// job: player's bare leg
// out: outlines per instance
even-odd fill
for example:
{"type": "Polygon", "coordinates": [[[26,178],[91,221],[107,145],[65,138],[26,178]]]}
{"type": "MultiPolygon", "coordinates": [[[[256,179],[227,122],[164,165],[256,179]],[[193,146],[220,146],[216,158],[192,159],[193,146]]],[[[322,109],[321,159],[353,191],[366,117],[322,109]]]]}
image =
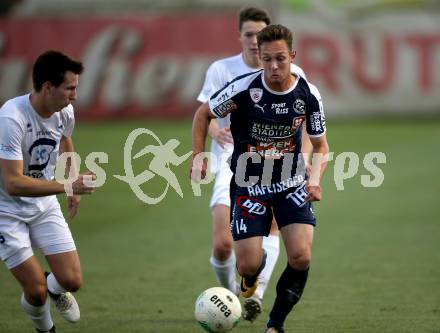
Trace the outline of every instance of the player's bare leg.
{"type": "Polygon", "coordinates": [[[266,289],[278,259],[279,253],[279,233],[277,225],[275,220],[273,218],[269,236],[263,237],[263,241],[262,245],[267,255],[266,264],[263,270],[260,275],[259,280],[259,284],[255,294],[256,297],[263,299],[264,295],[266,289]]]}
{"type": "Polygon", "coordinates": [[[278,282],[276,287],[277,295],[272,309],[269,316],[267,327],[275,329],[275,332],[283,332],[283,325],[286,318],[294,306],[299,300],[303,292],[306,283],[310,264],[314,229],[313,225],[305,224],[290,224],[280,229],[286,249],[288,259],[288,263],[278,282]]]}
{"type": "Polygon", "coordinates": [[[243,306],[243,319],[250,321],[254,321],[262,312],[263,309],[262,304],[263,297],[276,264],[279,254],[279,231],[275,220],[273,218],[269,237],[263,237],[263,243],[262,245],[267,255],[266,264],[259,277],[258,282],[258,286],[254,295],[244,301],[243,306]]]}
{"type": "Polygon", "coordinates": [[[47,297],[47,285],[43,270],[34,256],[32,256],[19,265],[10,270],[13,275],[22,286],[23,292],[21,299],[21,304],[24,311],[32,321],[35,328],[40,332],[55,332],[54,326],[50,312],[50,303],[47,297]]]}
{"type": "Polygon", "coordinates": [[[78,255],[76,251],[69,251],[69,252],[47,255],[46,259],[51,269],[51,273],[47,274],[47,284],[49,293],[57,309],[64,319],[70,322],[77,322],[80,318],[80,313],[78,305],[74,297],[71,293],[76,291],[82,286],[82,276],[80,263],[78,255]]]}
{"type": "Polygon", "coordinates": [[[266,259],[266,255],[262,247],[262,237],[258,236],[240,240],[234,242],[234,246],[237,259],[237,269],[242,278],[240,283],[241,295],[246,298],[252,297],[258,285],[258,277],[265,265],[266,259]]]}
{"type": "Polygon", "coordinates": [[[212,255],[210,259],[211,264],[215,272],[218,283],[222,286],[230,290],[235,294],[239,292],[236,280],[236,272],[235,274],[236,260],[233,250],[233,241],[229,226],[230,216],[230,210],[228,206],[220,204],[213,206],[212,210],[213,222],[213,244],[212,255]]]}

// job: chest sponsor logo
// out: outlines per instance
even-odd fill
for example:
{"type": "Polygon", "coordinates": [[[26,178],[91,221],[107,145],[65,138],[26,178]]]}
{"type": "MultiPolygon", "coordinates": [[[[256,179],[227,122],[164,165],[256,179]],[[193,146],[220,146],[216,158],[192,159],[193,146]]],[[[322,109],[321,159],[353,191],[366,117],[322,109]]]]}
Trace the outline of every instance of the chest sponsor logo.
{"type": "Polygon", "coordinates": [[[294,129],[292,130],[291,126],[282,125],[274,124],[270,124],[258,123],[254,122],[252,128],[252,138],[261,141],[266,142],[276,140],[283,139],[291,137],[294,133],[294,129]]]}
{"type": "Polygon", "coordinates": [[[296,99],[293,104],[293,107],[296,113],[301,114],[305,114],[306,110],[306,106],[305,102],[301,99],[296,99]]]}
{"type": "Polygon", "coordinates": [[[275,113],[278,114],[288,114],[289,109],[290,108],[286,107],[286,103],[273,103],[271,107],[272,110],[275,110],[275,113]]]}
{"type": "Polygon", "coordinates": [[[52,135],[52,131],[48,130],[38,130],[37,132],[37,136],[50,136],[52,135]]]}
{"type": "Polygon", "coordinates": [[[30,158],[27,175],[36,178],[42,178],[42,171],[46,168],[49,163],[51,154],[56,146],[56,141],[52,139],[46,138],[42,138],[36,140],[30,147],[28,151],[30,158]]]}
{"type": "Polygon", "coordinates": [[[292,138],[287,139],[279,141],[269,142],[258,142],[256,146],[248,145],[248,153],[257,153],[261,156],[266,159],[278,159],[282,158],[285,154],[294,152],[296,146],[292,138]]]}
{"type": "Polygon", "coordinates": [[[250,96],[252,100],[254,103],[258,103],[261,99],[263,95],[263,90],[260,88],[252,88],[248,91],[250,92],[250,96]]]}

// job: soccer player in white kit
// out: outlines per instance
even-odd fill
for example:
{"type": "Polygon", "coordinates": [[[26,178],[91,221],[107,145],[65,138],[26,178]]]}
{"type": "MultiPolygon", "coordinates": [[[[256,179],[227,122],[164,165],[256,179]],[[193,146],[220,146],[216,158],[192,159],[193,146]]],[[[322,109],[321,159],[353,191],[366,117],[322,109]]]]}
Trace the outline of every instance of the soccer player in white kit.
{"type": "MultiPolygon", "coordinates": [[[[220,285],[238,294],[239,290],[235,272],[236,261],[233,249],[233,241],[229,226],[230,222],[230,198],[229,191],[232,174],[228,162],[233,150],[233,141],[230,132],[230,116],[212,120],[209,129],[209,133],[212,138],[211,151],[217,158],[217,163],[211,164],[211,172],[215,173],[215,182],[210,203],[213,217],[213,247],[210,261],[220,285]]],[[[237,55],[215,61],[208,69],[203,87],[197,99],[202,103],[207,102],[210,96],[238,76],[252,72],[261,68],[261,62],[258,55],[257,39],[256,34],[271,22],[268,12],[258,8],[250,7],[241,10],[239,14],[239,29],[242,52],[237,55]]],[[[253,321],[262,311],[262,300],[268,283],[275,266],[279,253],[279,243],[278,230],[274,222],[270,234],[263,241],[263,247],[267,255],[265,268],[260,275],[258,288],[253,296],[245,300],[243,307],[243,316],[245,320],[253,321]]],[[[305,78],[305,74],[301,68],[292,63],[291,68],[292,72],[296,73],[305,78]]]]}
{"type": "MultiPolygon", "coordinates": [[[[51,317],[49,297],[53,302],[60,313],[68,322],[77,322],[80,317],[79,307],[71,292],[77,291],[83,282],[79,258],[72,235],[61,211],[56,194],[69,192],[68,203],[69,216],[73,218],[77,212],[81,194],[90,194],[95,190],[92,183],[97,177],[90,172],[80,175],[66,186],[54,179],[54,171],[58,155],[64,152],[73,152],[73,145],[71,137],[74,126],[74,112],[71,103],[76,99],[78,79],[83,70],[82,64],[57,51],[47,51],[39,56],[34,65],[32,71],[34,91],[31,93],[8,100],[0,109],[0,257],[20,284],[23,290],[21,301],[22,308],[31,320],[37,332],[55,332],[55,327],[51,317]],[[52,272],[45,274],[33,253],[32,247],[39,248],[45,256],[52,272]]],[[[73,163],[68,163],[66,169],[74,168],[73,163]]]]}

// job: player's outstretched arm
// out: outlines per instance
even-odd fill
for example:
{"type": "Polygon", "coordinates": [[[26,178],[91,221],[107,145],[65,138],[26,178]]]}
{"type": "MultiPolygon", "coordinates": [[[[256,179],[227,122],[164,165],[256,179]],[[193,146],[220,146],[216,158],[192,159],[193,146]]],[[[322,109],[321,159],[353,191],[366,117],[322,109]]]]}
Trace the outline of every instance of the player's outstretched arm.
{"type": "Polygon", "coordinates": [[[329,154],[329,146],[325,134],[321,136],[314,138],[310,136],[310,141],[313,147],[313,151],[311,167],[310,176],[307,187],[309,194],[306,198],[307,201],[320,201],[322,197],[320,183],[325,170],[327,165],[329,154]]]}
{"type": "MultiPolygon", "coordinates": [[[[65,193],[65,186],[57,181],[35,179],[29,176],[23,175],[23,160],[14,160],[0,159],[0,166],[2,173],[6,190],[9,195],[14,196],[37,197],[65,193]]],[[[86,184],[85,177],[88,179],[95,180],[97,176],[92,173],[87,173],[78,176],[76,180],[72,184],[73,194],[89,194],[94,192],[95,188],[86,184]]]]}
{"type": "Polygon", "coordinates": [[[205,144],[206,138],[208,131],[208,127],[211,120],[214,117],[210,111],[208,103],[203,103],[205,104],[200,105],[196,112],[194,116],[193,122],[192,133],[192,145],[193,157],[191,165],[190,175],[191,179],[195,181],[199,181],[206,177],[207,166],[207,162],[205,158],[200,158],[199,154],[205,152],[205,144]]]}

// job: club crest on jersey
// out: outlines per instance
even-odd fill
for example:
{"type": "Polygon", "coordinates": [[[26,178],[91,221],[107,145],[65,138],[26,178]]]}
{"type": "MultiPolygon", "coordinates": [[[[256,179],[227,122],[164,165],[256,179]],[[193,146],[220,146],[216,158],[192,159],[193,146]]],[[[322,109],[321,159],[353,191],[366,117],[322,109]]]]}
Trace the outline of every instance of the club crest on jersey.
{"type": "Polygon", "coordinates": [[[300,99],[296,99],[294,102],[293,107],[296,113],[301,114],[305,114],[306,110],[305,102],[304,101],[300,99]]]}
{"type": "Polygon", "coordinates": [[[248,91],[250,92],[250,96],[252,100],[254,103],[258,103],[261,99],[263,95],[263,89],[259,88],[252,88],[248,91]]]}

